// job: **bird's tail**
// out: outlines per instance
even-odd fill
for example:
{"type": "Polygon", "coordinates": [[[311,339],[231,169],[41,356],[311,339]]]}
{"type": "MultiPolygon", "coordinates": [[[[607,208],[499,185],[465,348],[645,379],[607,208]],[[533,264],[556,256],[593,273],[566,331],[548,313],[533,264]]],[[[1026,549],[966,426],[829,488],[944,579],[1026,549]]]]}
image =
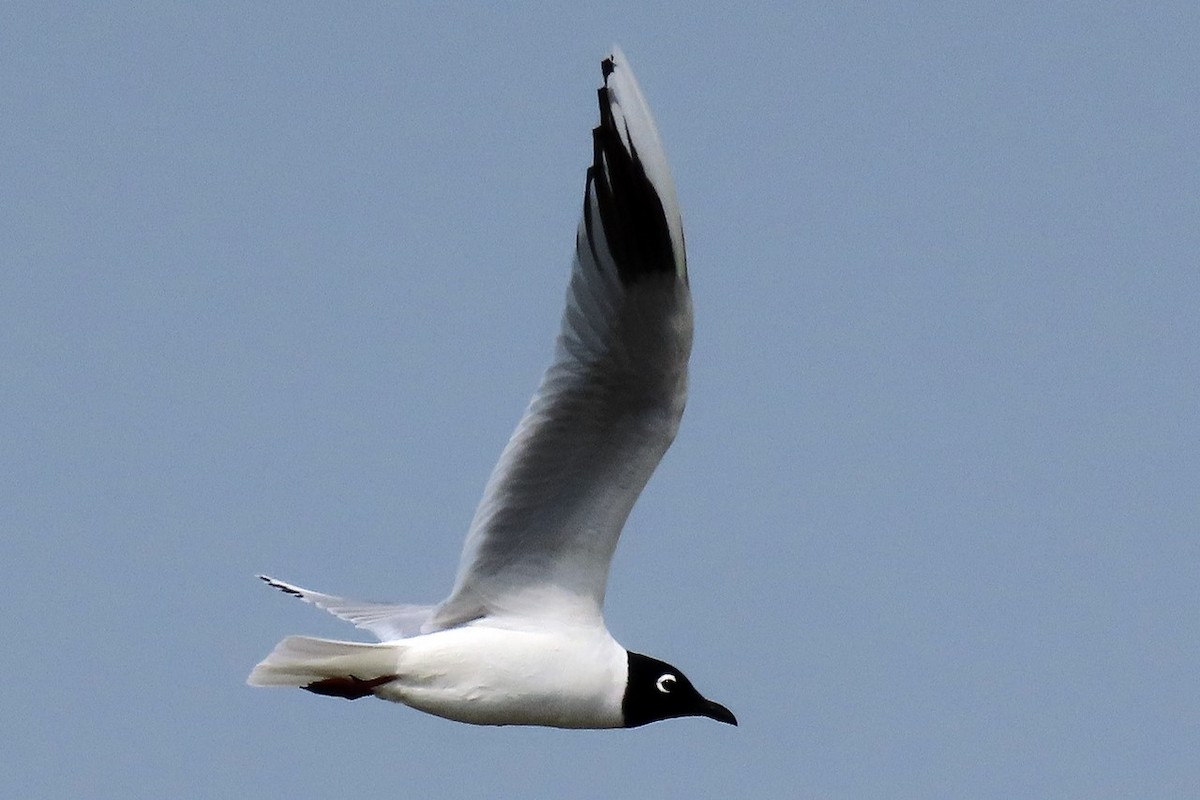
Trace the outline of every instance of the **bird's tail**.
{"type": "Polygon", "coordinates": [[[398,651],[394,644],[359,643],[298,636],[290,636],[279,642],[271,653],[253,669],[246,682],[252,686],[275,686],[304,688],[315,693],[352,699],[373,694],[374,689],[397,678],[398,651]]]}

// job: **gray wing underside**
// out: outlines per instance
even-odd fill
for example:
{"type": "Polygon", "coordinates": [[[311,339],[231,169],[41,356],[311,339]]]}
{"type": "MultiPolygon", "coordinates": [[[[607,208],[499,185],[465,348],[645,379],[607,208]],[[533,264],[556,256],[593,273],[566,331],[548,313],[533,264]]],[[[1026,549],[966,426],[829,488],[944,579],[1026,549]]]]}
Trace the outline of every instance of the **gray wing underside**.
{"type": "Polygon", "coordinates": [[[576,237],[575,258],[553,362],[491,475],[467,538],[454,589],[428,623],[438,629],[487,615],[581,620],[600,616],[610,562],[627,515],[676,433],[686,400],[687,364],[692,338],[692,314],[681,221],[674,187],[653,118],[623,55],[618,51],[602,64],[606,83],[599,91],[601,122],[594,131],[594,163],[588,171],[582,220],[576,237]]]}

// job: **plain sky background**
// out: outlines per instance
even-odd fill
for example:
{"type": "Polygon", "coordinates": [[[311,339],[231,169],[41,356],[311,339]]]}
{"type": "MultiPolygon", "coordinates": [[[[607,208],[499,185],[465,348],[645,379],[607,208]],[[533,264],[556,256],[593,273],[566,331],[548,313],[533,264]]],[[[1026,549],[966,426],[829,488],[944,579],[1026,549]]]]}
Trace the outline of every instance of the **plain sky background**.
{"type": "Polygon", "coordinates": [[[483,4],[6,3],[0,13],[0,721],[0,797],[1014,798],[1193,797],[1200,793],[1200,13],[1197,3],[606,3],[500,11],[483,4]],[[631,518],[611,575],[606,617],[620,642],[677,663],[705,692],[737,712],[740,728],[687,719],[621,733],[476,728],[375,701],[348,702],[244,686],[247,671],[287,633],[368,636],[259,584],[255,572],[361,598],[435,602],[447,593],[480,489],[552,353],[591,150],[600,60],[615,41],[626,50],[657,117],[683,204],[697,322],[690,402],[679,437],[631,518]]]}

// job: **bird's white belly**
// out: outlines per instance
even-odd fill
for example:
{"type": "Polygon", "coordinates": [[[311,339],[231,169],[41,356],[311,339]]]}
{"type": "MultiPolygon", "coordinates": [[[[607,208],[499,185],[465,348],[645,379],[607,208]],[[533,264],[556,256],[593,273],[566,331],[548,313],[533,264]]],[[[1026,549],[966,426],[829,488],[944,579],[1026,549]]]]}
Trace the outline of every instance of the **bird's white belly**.
{"type": "Polygon", "coordinates": [[[397,679],[375,690],[378,697],[402,703],[437,716],[469,723],[491,725],[538,725],[569,728],[620,727],[623,723],[621,708],[627,673],[626,651],[604,631],[536,632],[470,625],[394,642],[398,650],[397,679]]]}

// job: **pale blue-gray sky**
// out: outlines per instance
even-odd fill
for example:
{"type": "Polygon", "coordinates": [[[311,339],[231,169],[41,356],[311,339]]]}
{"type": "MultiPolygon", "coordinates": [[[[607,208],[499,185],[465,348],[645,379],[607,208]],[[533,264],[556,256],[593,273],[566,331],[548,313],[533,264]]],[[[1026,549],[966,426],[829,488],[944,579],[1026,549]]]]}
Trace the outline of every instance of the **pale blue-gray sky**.
{"type": "Polygon", "coordinates": [[[1200,14],[1195,3],[795,4],[590,3],[585,10],[496,11],[479,4],[143,4],[8,3],[0,14],[0,582],[6,600],[0,656],[0,795],[7,797],[665,797],[1183,797],[1200,793],[1200,156],[1200,14]],[[435,601],[446,593],[480,488],[552,352],[589,155],[599,60],[614,41],[626,49],[658,118],[683,204],[697,319],[691,399],[679,438],[633,516],[615,561],[607,608],[610,627],[623,644],[670,659],[740,717],[739,729],[688,719],[623,733],[488,729],[453,724],[395,706],[244,687],[246,671],[285,633],[354,637],[356,631],[258,584],[254,572],[372,599],[435,601]]]}

